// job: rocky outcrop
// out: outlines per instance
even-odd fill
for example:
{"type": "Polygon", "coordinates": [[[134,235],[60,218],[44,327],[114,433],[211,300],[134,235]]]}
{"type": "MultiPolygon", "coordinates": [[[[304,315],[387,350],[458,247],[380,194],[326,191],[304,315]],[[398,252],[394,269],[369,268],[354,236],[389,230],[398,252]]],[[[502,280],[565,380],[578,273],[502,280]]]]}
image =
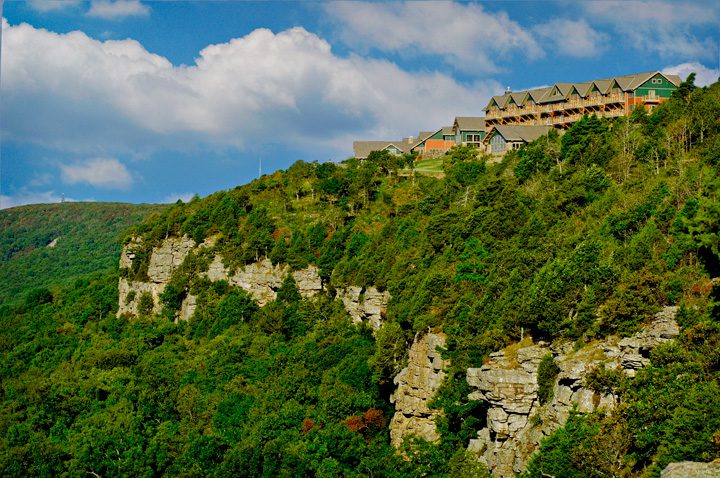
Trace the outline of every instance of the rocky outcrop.
{"type": "Polygon", "coordinates": [[[390,295],[388,291],[381,292],[373,286],[366,289],[356,286],[348,286],[348,287],[336,289],[337,297],[341,299],[346,310],[351,317],[354,323],[358,323],[367,322],[374,330],[378,330],[382,324],[390,297],[390,295]]]}
{"type": "MultiPolygon", "coordinates": [[[[245,289],[259,305],[263,306],[277,297],[277,291],[288,274],[292,274],[297,284],[299,293],[304,297],[312,297],[323,289],[322,280],[317,267],[311,265],[302,270],[291,272],[288,265],[274,265],[267,259],[241,267],[232,272],[225,266],[221,255],[216,255],[203,275],[212,281],[227,280],[228,284],[245,289]]],[[[147,274],[149,281],[130,281],[122,277],[119,282],[119,306],[118,315],[126,314],[137,315],[140,298],[145,291],[153,297],[153,313],[161,312],[160,296],[169,282],[173,273],[183,262],[190,252],[214,245],[218,238],[210,238],[197,246],[193,240],[185,236],[181,238],[167,238],[157,247],[153,248],[150,256],[147,274]]],[[[137,252],[143,246],[140,238],[133,238],[123,249],[120,259],[120,268],[131,269],[137,252]]],[[[194,313],[197,306],[197,298],[189,294],[182,303],[181,308],[176,316],[176,320],[188,320],[194,313]]]]}
{"type": "Polygon", "coordinates": [[[258,262],[250,264],[238,269],[229,279],[230,285],[239,287],[247,291],[261,307],[274,300],[277,295],[276,291],[280,288],[284,279],[287,275],[288,270],[288,266],[284,265],[273,265],[269,258],[258,262]]]}
{"type": "Polygon", "coordinates": [[[435,424],[435,419],[442,411],[431,409],[428,404],[432,399],[440,386],[445,376],[444,370],[450,363],[444,360],[436,348],[445,346],[446,337],[444,334],[428,333],[421,337],[416,336],[414,341],[409,351],[408,364],[393,380],[397,387],[391,398],[391,402],[395,403],[395,413],[390,424],[390,436],[392,445],[397,448],[401,446],[406,437],[412,436],[432,442],[439,439],[435,424]]]}
{"type": "Polygon", "coordinates": [[[174,270],[178,268],[183,262],[187,256],[195,247],[195,241],[185,236],[178,238],[172,237],[163,241],[160,246],[153,248],[150,258],[147,274],[151,282],[158,283],[168,283],[174,270]]]}
{"type": "Polygon", "coordinates": [[[720,461],[716,461],[711,463],[689,462],[670,463],[661,473],[660,478],[720,478],[720,461]]]}
{"type": "MultiPolygon", "coordinates": [[[[299,271],[291,271],[287,264],[274,264],[268,259],[263,260],[243,266],[231,271],[225,264],[222,256],[216,254],[206,270],[200,274],[212,281],[226,280],[230,285],[246,290],[259,305],[263,306],[277,298],[277,291],[290,273],[296,282],[300,295],[304,297],[312,297],[322,291],[324,287],[317,266],[311,265],[299,271]]],[[[153,313],[161,312],[160,296],[169,282],[173,273],[183,262],[190,252],[213,247],[217,241],[216,237],[207,239],[199,245],[186,236],[180,238],[173,237],[162,241],[160,245],[153,248],[149,258],[148,271],[148,281],[130,281],[125,278],[119,279],[119,290],[120,294],[118,315],[126,314],[137,315],[140,297],[144,291],[153,297],[153,313]]],[[[354,286],[337,289],[337,294],[355,323],[367,322],[374,330],[380,329],[390,296],[388,292],[381,292],[372,286],[366,289],[354,286]]],[[[120,261],[120,269],[131,269],[137,253],[143,246],[141,238],[132,238],[122,251],[120,261]]],[[[182,303],[181,309],[176,316],[176,320],[188,320],[195,313],[197,298],[188,295],[182,303]]]]}
{"type": "Polygon", "coordinates": [[[151,282],[128,281],[124,278],[120,278],[118,286],[119,302],[118,316],[125,314],[129,314],[135,316],[139,315],[139,306],[141,298],[144,294],[149,294],[153,300],[152,313],[158,313],[161,311],[160,300],[160,295],[164,290],[165,284],[158,284],[151,282]]]}
{"type": "Polygon", "coordinates": [[[585,385],[584,377],[589,371],[597,367],[621,371],[632,377],[636,370],[649,364],[649,352],[659,344],[678,336],[679,328],[674,319],[677,307],[666,307],[654,317],[652,323],[631,337],[620,340],[613,338],[575,350],[572,344],[553,346],[543,343],[520,347],[516,346],[490,355],[488,363],[479,368],[467,369],[467,380],[473,391],[468,398],[472,400],[482,400],[488,403],[487,426],[478,431],[478,438],[471,441],[469,447],[492,472],[494,477],[509,478],[523,471],[531,455],[539,446],[540,441],[565,423],[574,406],[579,412],[587,413],[600,409],[610,410],[616,403],[614,395],[598,393],[585,385]],[[559,370],[553,385],[552,399],[541,405],[538,398],[538,367],[543,356],[551,354],[559,370]]]}
{"type": "MultiPolygon", "coordinates": [[[[125,278],[121,277],[118,284],[119,296],[119,304],[118,315],[127,314],[138,315],[138,309],[143,293],[149,293],[153,299],[152,313],[157,313],[161,311],[160,295],[169,281],[173,271],[180,266],[190,252],[195,246],[195,242],[186,236],[180,238],[170,238],[163,241],[160,246],[152,248],[147,273],[149,281],[130,281],[125,278]]],[[[130,242],[123,248],[120,259],[120,268],[130,269],[136,257],[136,253],[142,245],[140,238],[132,238],[130,242]]]]}
{"type": "Polygon", "coordinates": [[[304,297],[312,297],[314,296],[323,290],[323,285],[322,280],[319,274],[319,269],[313,265],[309,265],[308,267],[291,273],[297,285],[299,293],[304,297]]]}

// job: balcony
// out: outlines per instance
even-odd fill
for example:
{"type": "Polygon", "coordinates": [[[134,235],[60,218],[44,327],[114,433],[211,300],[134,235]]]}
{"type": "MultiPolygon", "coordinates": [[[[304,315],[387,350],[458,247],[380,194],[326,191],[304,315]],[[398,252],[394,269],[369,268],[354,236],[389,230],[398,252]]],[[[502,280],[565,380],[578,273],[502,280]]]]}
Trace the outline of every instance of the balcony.
{"type": "MultiPolygon", "coordinates": [[[[520,108],[512,106],[509,109],[486,113],[486,119],[504,118],[530,115],[530,116],[538,114],[560,112],[588,107],[600,107],[609,104],[624,103],[626,99],[623,93],[605,96],[590,97],[585,99],[580,99],[551,104],[520,108]]],[[[660,101],[658,97],[652,98],[648,95],[643,97],[643,101],[651,103],[660,101]]]]}

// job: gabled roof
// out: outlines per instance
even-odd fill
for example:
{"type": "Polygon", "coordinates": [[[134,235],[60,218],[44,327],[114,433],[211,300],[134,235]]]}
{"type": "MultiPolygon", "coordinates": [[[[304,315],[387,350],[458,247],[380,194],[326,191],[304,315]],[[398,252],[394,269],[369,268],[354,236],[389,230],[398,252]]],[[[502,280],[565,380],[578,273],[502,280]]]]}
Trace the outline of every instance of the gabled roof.
{"type": "Polygon", "coordinates": [[[574,83],[557,83],[549,87],[513,92],[508,92],[500,96],[493,96],[485,109],[487,112],[494,101],[503,110],[510,100],[519,105],[523,104],[529,95],[537,104],[541,104],[565,100],[574,87],[582,98],[587,97],[593,89],[594,84],[602,94],[607,94],[615,83],[624,91],[633,91],[656,75],[661,75],[677,87],[682,81],[678,76],[665,74],[659,71],[646,72],[590,81],[574,83]]]}
{"type": "Polygon", "coordinates": [[[462,131],[480,131],[484,130],[485,126],[485,117],[456,117],[455,119],[454,126],[456,126],[462,131]]]}
{"type": "Polygon", "coordinates": [[[443,128],[441,128],[437,130],[432,132],[420,132],[418,136],[418,140],[415,144],[410,147],[410,151],[414,150],[414,149],[422,144],[424,144],[427,139],[443,130],[443,128]]]}
{"type": "Polygon", "coordinates": [[[624,91],[628,91],[632,89],[632,85],[635,81],[635,75],[625,75],[627,76],[614,77],[620,87],[624,91]]]}
{"type": "Polygon", "coordinates": [[[527,91],[522,91],[520,92],[516,92],[512,93],[511,92],[509,96],[514,100],[515,104],[520,106],[524,104],[525,99],[527,95],[527,91]]]}
{"type": "Polygon", "coordinates": [[[450,135],[454,135],[453,128],[452,126],[445,126],[441,128],[442,134],[444,136],[450,135]]]}
{"type": "Polygon", "coordinates": [[[529,96],[537,103],[541,102],[550,92],[552,89],[552,87],[545,87],[543,88],[539,88],[528,91],[529,96]]]}
{"type": "Polygon", "coordinates": [[[599,91],[603,94],[606,94],[610,88],[610,87],[612,83],[612,79],[602,79],[600,80],[596,80],[593,82],[597,87],[599,91]]]}
{"type": "Polygon", "coordinates": [[[636,89],[653,77],[659,74],[676,86],[680,85],[682,79],[676,75],[665,74],[657,70],[653,71],[616,77],[614,79],[618,81],[619,86],[626,91],[634,90],[636,89]]]}
{"type": "Polygon", "coordinates": [[[555,85],[560,91],[563,96],[567,96],[569,94],[573,87],[573,83],[556,83],[555,85]]]}
{"type": "Polygon", "coordinates": [[[502,136],[507,141],[519,141],[530,142],[548,133],[552,128],[552,126],[542,125],[496,125],[491,128],[486,137],[485,142],[489,141],[495,131],[502,136]]]}
{"type": "Polygon", "coordinates": [[[412,146],[413,148],[423,142],[431,136],[438,132],[436,131],[420,131],[418,134],[418,138],[414,145],[412,146]]]}
{"type": "Polygon", "coordinates": [[[593,86],[593,82],[586,82],[582,83],[578,83],[574,84],[576,90],[581,97],[586,98],[589,94],[591,91],[593,86]]]}
{"type": "Polygon", "coordinates": [[[354,156],[360,159],[367,158],[370,153],[374,151],[382,151],[391,146],[393,146],[399,150],[405,152],[409,149],[407,144],[401,141],[355,141],[353,144],[354,156]]]}
{"type": "Polygon", "coordinates": [[[503,95],[499,96],[493,96],[490,100],[488,104],[485,109],[487,111],[490,107],[493,102],[495,102],[499,108],[504,108],[506,104],[508,99],[507,95],[503,95]]]}
{"type": "Polygon", "coordinates": [[[566,99],[572,87],[572,83],[555,83],[550,89],[548,93],[544,97],[541,103],[545,103],[557,101],[561,101],[566,99]]]}

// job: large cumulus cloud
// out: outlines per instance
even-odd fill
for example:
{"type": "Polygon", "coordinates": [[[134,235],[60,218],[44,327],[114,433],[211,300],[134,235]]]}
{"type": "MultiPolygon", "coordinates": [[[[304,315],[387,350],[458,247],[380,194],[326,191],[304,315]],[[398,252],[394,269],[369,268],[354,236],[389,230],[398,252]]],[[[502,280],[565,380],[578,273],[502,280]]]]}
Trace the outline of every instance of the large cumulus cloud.
{"type": "Polygon", "coordinates": [[[204,48],[193,65],[174,65],[163,57],[149,52],[135,40],[99,41],[79,32],[60,34],[23,24],[12,26],[3,21],[3,133],[4,137],[80,154],[107,155],[127,153],[139,154],[161,148],[218,147],[259,148],[272,143],[313,151],[347,152],[352,139],[397,136],[446,124],[456,115],[480,114],[488,96],[500,88],[495,82],[463,86],[448,75],[436,72],[409,73],[389,61],[337,56],[326,41],[300,27],[276,33],[260,28],[243,37],[204,48]]]}

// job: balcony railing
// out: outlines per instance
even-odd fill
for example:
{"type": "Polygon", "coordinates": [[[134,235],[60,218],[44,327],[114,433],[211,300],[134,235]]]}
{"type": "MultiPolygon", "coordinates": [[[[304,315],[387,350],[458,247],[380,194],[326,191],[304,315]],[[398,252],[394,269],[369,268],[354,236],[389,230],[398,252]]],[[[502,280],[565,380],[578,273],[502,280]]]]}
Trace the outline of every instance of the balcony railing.
{"type": "MultiPolygon", "coordinates": [[[[560,103],[521,108],[513,107],[509,109],[486,113],[486,119],[501,118],[514,116],[529,115],[540,113],[550,113],[557,112],[584,107],[599,106],[615,103],[625,102],[626,99],[624,94],[616,94],[600,97],[592,97],[584,99],[568,101],[560,103]]],[[[648,102],[658,101],[657,96],[654,99],[649,96],[643,96],[643,101],[650,101],[648,102]]]]}

